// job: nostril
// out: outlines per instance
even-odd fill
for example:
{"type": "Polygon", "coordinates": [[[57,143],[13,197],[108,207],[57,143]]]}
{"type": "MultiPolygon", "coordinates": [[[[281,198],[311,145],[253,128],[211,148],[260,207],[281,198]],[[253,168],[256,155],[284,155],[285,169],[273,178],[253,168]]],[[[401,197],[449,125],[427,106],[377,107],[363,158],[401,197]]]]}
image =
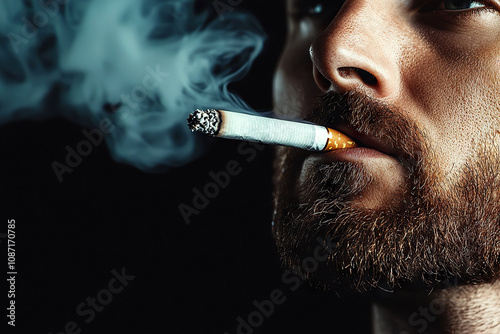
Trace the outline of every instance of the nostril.
{"type": "Polygon", "coordinates": [[[367,71],[358,68],[350,67],[343,67],[338,69],[339,74],[343,77],[346,78],[353,76],[358,76],[363,82],[364,83],[369,86],[373,86],[377,85],[378,81],[376,77],[367,71]]]}
{"type": "Polygon", "coordinates": [[[378,81],[376,77],[370,73],[361,69],[357,69],[357,71],[361,78],[367,85],[374,86],[376,85],[378,81]]]}

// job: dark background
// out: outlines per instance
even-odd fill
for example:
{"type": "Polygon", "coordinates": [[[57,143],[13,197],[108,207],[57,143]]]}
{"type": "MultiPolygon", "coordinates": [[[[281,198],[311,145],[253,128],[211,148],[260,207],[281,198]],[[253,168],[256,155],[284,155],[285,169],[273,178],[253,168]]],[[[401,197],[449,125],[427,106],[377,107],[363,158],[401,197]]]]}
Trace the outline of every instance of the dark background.
{"type": "MultiPolygon", "coordinates": [[[[363,306],[312,289],[305,284],[293,293],[281,278],[283,271],[276,253],[271,231],[271,176],[272,148],[259,151],[255,159],[249,162],[238,151],[239,142],[217,140],[203,157],[183,167],[161,174],[147,174],[131,167],[113,162],[105,144],[99,146],[70,174],[64,174],[64,182],[59,183],[51,167],[53,161],[65,161],[66,145],[74,147],[83,139],[82,128],[66,120],[58,118],[37,122],[25,121],[0,127],[0,186],[2,225],[0,233],[6,233],[6,219],[16,219],[17,278],[16,287],[16,333],[63,333],[68,322],[75,321],[83,333],[237,333],[238,317],[245,319],[256,309],[252,302],[268,299],[272,290],[282,289],[286,299],[253,333],[363,333],[367,331],[367,310],[363,306]],[[197,215],[191,216],[191,223],[187,226],[179,211],[178,204],[192,205],[194,187],[201,190],[211,180],[209,173],[223,171],[230,160],[237,160],[243,170],[197,215]],[[120,271],[136,277],[86,324],[87,317],[76,314],[77,306],[107,287],[113,275],[112,270],[120,271]]],[[[250,10],[258,17],[268,34],[265,51],[258,59],[246,79],[233,85],[232,89],[257,110],[271,109],[271,77],[284,40],[285,25],[281,1],[248,1],[243,2],[236,10],[250,10]]],[[[6,255],[6,239],[2,238],[2,253],[6,255]]],[[[2,313],[3,325],[8,321],[2,313]]]]}

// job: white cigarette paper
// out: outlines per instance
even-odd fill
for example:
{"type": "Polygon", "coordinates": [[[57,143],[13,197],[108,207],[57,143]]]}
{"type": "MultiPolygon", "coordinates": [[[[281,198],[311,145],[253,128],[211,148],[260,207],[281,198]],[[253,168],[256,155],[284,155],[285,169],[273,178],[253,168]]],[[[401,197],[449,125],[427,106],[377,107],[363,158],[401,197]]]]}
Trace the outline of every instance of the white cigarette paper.
{"type": "Polygon", "coordinates": [[[251,115],[242,113],[211,109],[203,110],[198,109],[188,117],[188,123],[192,131],[198,131],[212,136],[224,138],[278,145],[289,146],[311,151],[328,151],[343,148],[355,147],[356,143],[351,139],[339,131],[318,125],[298,122],[251,115]]]}

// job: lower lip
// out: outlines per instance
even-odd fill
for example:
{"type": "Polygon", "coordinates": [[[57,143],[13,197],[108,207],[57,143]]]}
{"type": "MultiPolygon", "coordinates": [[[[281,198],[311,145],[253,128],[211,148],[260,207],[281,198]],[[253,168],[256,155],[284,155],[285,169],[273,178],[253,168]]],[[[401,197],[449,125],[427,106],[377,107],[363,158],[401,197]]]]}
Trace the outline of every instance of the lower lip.
{"type": "Polygon", "coordinates": [[[393,157],[374,149],[365,147],[354,147],[356,148],[340,149],[328,152],[323,155],[326,160],[337,161],[360,161],[368,159],[381,158],[389,158],[394,159],[393,157]]]}

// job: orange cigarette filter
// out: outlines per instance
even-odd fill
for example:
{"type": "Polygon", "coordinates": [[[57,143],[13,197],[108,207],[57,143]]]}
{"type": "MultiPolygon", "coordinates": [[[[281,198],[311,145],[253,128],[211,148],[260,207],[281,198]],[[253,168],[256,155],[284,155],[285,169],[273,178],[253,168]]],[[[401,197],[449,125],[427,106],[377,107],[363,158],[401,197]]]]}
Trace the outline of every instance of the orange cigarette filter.
{"type": "Polygon", "coordinates": [[[358,146],[355,141],[341,132],[334,129],[328,128],[326,128],[328,132],[328,138],[327,143],[323,151],[330,151],[338,149],[351,148],[357,147],[358,146]]]}

